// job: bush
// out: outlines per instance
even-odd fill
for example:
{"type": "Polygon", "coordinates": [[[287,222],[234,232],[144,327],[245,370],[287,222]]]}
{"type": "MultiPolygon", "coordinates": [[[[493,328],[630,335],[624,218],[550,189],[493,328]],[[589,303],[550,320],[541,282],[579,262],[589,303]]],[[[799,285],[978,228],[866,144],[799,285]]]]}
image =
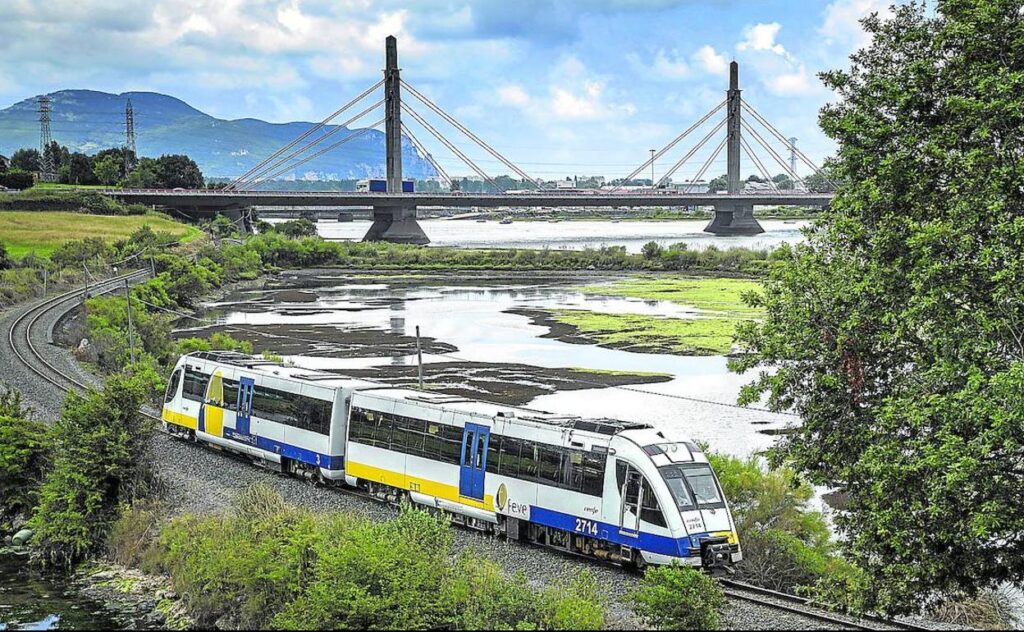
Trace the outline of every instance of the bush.
{"type": "Polygon", "coordinates": [[[159,502],[143,500],[120,508],[118,517],[111,527],[107,543],[107,556],[116,563],[126,567],[138,568],[146,572],[154,572],[160,569],[160,550],[156,545],[162,522],[167,513],[167,508],[159,502]]]}
{"type": "Polygon", "coordinates": [[[790,468],[767,469],[758,457],[741,458],[711,453],[709,457],[730,504],[745,559],[737,568],[737,578],[752,584],[784,592],[799,593],[831,605],[853,610],[862,610],[869,590],[867,578],[863,571],[842,557],[823,514],[809,509],[808,502],[813,496],[813,489],[790,468]]]}
{"type": "Polygon", "coordinates": [[[22,408],[19,394],[15,391],[7,391],[0,395],[0,523],[26,513],[34,507],[38,497],[38,490],[45,470],[47,458],[45,438],[46,431],[43,425],[30,419],[30,412],[22,408]]]}
{"type": "Polygon", "coordinates": [[[5,244],[2,242],[0,242],[0,270],[5,270],[14,267],[14,261],[9,255],[6,248],[5,244]]]}
{"type": "Polygon", "coordinates": [[[183,355],[197,351],[208,351],[215,350],[236,351],[247,354],[253,354],[253,345],[250,341],[236,339],[228,334],[221,332],[214,332],[209,339],[194,337],[177,340],[176,354],[183,355]]]}
{"type": "Polygon", "coordinates": [[[151,482],[144,453],[145,438],[150,427],[139,411],[145,392],[145,386],[132,379],[116,376],[108,379],[102,391],[89,391],[83,396],[71,391],[67,397],[61,417],[54,423],[47,437],[53,451],[52,465],[47,471],[39,496],[40,501],[31,523],[36,532],[37,558],[45,564],[67,567],[100,549],[116,516],[119,505],[141,496],[151,482]]]}
{"type": "Polygon", "coordinates": [[[11,170],[0,175],[0,185],[9,189],[20,190],[28,189],[34,185],[34,179],[31,173],[18,170],[11,170]]]}
{"type": "Polygon", "coordinates": [[[591,578],[584,577],[546,591],[530,589],[523,574],[507,576],[492,562],[467,553],[453,559],[451,531],[445,519],[406,507],[394,520],[377,524],[343,513],[319,515],[287,505],[274,490],[258,485],[241,494],[230,514],[210,517],[183,516],[169,523],[159,539],[163,569],[171,575],[174,586],[185,597],[188,608],[200,625],[225,624],[241,628],[326,629],[416,629],[439,628],[470,629],[597,629],[605,619],[591,578]]]}
{"type": "Polygon", "coordinates": [[[636,614],[647,624],[657,629],[667,630],[718,629],[720,621],[720,612],[725,604],[725,598],[717,584],[710,578],[698,570],[689,567],[664,566],[648,568],[638,588],[631,594],[636,614]]]}

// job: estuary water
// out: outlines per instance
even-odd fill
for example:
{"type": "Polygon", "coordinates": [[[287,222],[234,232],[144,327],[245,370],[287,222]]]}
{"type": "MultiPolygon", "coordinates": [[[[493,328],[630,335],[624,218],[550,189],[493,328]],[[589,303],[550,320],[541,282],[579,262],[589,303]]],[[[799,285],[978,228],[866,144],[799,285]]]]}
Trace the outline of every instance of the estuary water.
{"type": "Polygon", "coordinates": [[[581,291],[580,286],[609,279],[532,276],[527,278],[492,275],[374,276],[328,273],[312,275],[287,275],[265,288],[240,292],[208,306],[204,316],[228,327],[242,327],[247,333],[267,331],[271,347],[295,338],[360,336],[372,339],[364,354],[350,348],[345,354],[332,353],[330,343],[284,355],[295,364],[314,369],[343,371],[380,366],[394,367],[413,366],[417,360],[412,350],[381,355],[381,345],[413,336],[418,325],[422,335],[454,348],[452,352],[424,354],[425,372],[429,375],[432,364],[458,362],[537,366],[535,381],[542,381],[541,368],[582,368],[597,372],[614,371],[667,374],[667,382],[610,388],[595,382],[593,388],[570,390],[549,389],[527,403],[529,407],[561,413],[616,418],[681,429],[695,440],[707,441],[714,449],[742,456],[763,450],[775,440],[769,433],[785,427],[791,418],[759,410],[742,409],[734,405],[740,388],[751,378],[729,372],[725,356],[697,357],[625,351],[546,338],[549,327],[533,324],[529,317],[508,310],[579,309],[605,313],[637,313],[665,317],[693,317],[694,310],[671,302],[602,296],[581,291]]]}
{"type": "MultiPolygon", "coordinates": [[[[420,219],[419,223],[434,246],[477,248],[583,249],[605,246],[624,246],[629,252],[638,252],[646,242],[655,241],[664,246],[683,242],[691,249],[701,250],[713,245],[718,248],[743,247],[753,249],[771,249],[783,243],[794,243],[803,239],[800,229],[810,223],[805,220],[759,220],[766,232],[759,235],[725,237],[703,232],[709,220],[649,221],[597,221],[575,220],[553,223],[546,221],[517,221],[507,225],[492,221],[433,219],[420,219]]],[[[370,225],[369,221],[342,222],[323,220],[317,223],[320,234],[329,240],[357,240],[363,237],[370,225]]]]}

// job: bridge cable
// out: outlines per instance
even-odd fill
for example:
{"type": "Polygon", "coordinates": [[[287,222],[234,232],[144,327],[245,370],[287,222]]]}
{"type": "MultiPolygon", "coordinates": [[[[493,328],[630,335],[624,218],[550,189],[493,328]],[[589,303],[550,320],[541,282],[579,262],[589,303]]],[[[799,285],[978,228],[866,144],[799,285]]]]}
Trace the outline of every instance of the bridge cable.
{"type": "Polygon", "coordinates": [[[767,150],[774,159],[795,182],[803,182],[803,180],[796,172],[792,170],[788,164],[767,142],[758,132],[754,127],[743,121],[741,123],[743,130],[751,133],[762,147],[767,150]]]}
{"type": "Polygon", "coordinates": [[[724,119],[713,128],[693,148],[671,167],[657,183],[659,186],[668,181],[676,171],[680,168],[696,154],[711,138],[715,134],[727,123],[724,119]]]}
{"type": "Polygon", "coordinates": [[[624,185],[662,156],[680,142],[687,136],[704,123],[726,105],[726,101],[724,100],[713,108],[696,122],[670,142],[653,156],[638,167],[625,178],[623,179],[623,183],[612,189],[611,194],[621,190],[624,185]]]}
{"type": "MultiPolygon", "coordinates": [[[[327,139],[343,130],[350,131],[347,127],[384,103],[383,98],[324,134],[300,147],[283,158],[278,159],[271,164],[264,167],[248,178],[246,182],[264,181],[268,178],[263,177],[269,172],[276,171],[284,164],[288,161],[293,159],[327,139]]],[[[242,189],[246,188],[246,184],[241,182],[240,186],[242,189]]]]}
{"type": "MultiPolygon", "coordinates": [[[[789,143],[788,139],[785,138],[778,129],[774,127],[771,123],[744,100],[743,105],[745,110],[752,114],[757,121],[782,142],[793,151],[798,158],[812,169],[814,173],[821,173],[822,170],[816,165],[799,149],[789,143]]],[[[832,186],[836,187],[835,183],[827,178],[824,179],[832,186]]]]}
{"type": "Polygon", "coordinates": [[[536,186],[539,190],[545,188],[541,182],[529,175],[456,120],[444,110],[435,104],[406,82],[402,80],[402,85],[408,89],[410,93],[450,124],[491,154],[522,178],[536,186]]]}
{"type": "Polygon", "coordinates": [[[740,137],[742,148],[750,160],[755,164],[767,183],[774,192],[778,193],[779,189],[771,178],[770,174],[758,156],[753,151],[747,139],[741,135],[740,137]]]}
{"type": "Polygon", "coordinates": [[[260,169],[275,158],[323,127],[363,98],[384,84],[384,80],[382,79],[375,84],[356,97],[314,126],[258,164],[232,182],[227,185],[224,189],[231,189],[247,179],[252,177],[254,172],[260,169]]]}
{"type": "Polygon", "coordinates": [[[723,138],[716,150],[712,153],[693,179],[686,187],[683,191],[683,193],[689,193],[692,187],[700,180],[711,165],[721,153],[726,146],[727,138],[723,138]]]}
{"type": "Polygon", "coordinates": [[[272,174],[261,179],[247,183],[242,190],[247,191],[258,185],[275,178],[303,164],[339,147],[344,144],[370,131],[385,121],[382,118],[371,125],[350,133],[349,135],[311,155],[304,158],[290,165],[285,166],[272,174]]]}
{"type": "Polygon", "coordinates": [[[412,132],[410,128],[403,122],[401,126],[403,131],[409,138],[418,151],[420,151],[443,179],[448,183],[449,189],[451,189],[453,184],[451,177],[447,173],[433,157],[431,153],[426,148],[417,138],[412,132]]]}
{"type": "Polygon", "coordinates": [[[402,103],[402,109],[415,118],[423,127],[443,144],[481,177],[493,186],[497,192],[504,193],[504,189],[500,185],[469,158],[410,106],[406,103],[402,103]]]}

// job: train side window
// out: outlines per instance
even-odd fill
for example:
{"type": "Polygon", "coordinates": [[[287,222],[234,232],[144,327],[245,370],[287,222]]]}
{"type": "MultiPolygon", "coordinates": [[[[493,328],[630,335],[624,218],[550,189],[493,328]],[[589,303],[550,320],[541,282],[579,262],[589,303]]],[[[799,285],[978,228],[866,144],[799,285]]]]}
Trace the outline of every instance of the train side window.
{"type": "Polygon", "coordinates": [[[560,486],[562,458],[561,449],[551,446],[540,445],[535,447],[538,467],[537,477],[539,481],[545,484],[553,486],[560,486]]]}
{"type": "Polygon", "coordinates": [[[182,376],[182,370],[180,368],[174,371],[169,381],[165,397],[165,403],[170,402],[177,394],[182,376]]]}
{"type": "Polygon", "coordinates": [[[569,450],[563,452],[560,484],[563,488],[574,491],[580,491],[582,486],[583,470],[583,458],[584,454],[578,450],[569,450]]]}
{"type": "Polygon", "coordinates": [[[442,462],[456,465],[460,464],[461,451],[462,447],[463,429],[460,427],[440,424],[440,435],[441,441],[439,459],[442,462]]]}
{"type": "Polygon", "coordinates": [[[403,418],[403,430],[406,434],[406,453],[417,456],[423,456],[426,421],[414,418],[403,418]]]}
{"type": "Polygon", "coordinates": [[[582,462],[580,469],[582,473],[580,490],[582,493],[594,496],[603,496],[605,465],[606,458],[602,455],[596,455],[585,452],[582,456],[582,462]]]}
{"type": "Polygon", "coordinates": [[[225,379],[222,381],[224,398],[223,405],[226,409],[232,410],[236,410],[237,406],[239,384],[236,380],[225,379]]]}
{"type": "Polygon", "coordinates": [[[422,455],[426,458],[434,460],[440,460],[440,456],[442,445],[441,425],[433,422],[427,422],[424,437],[422,455]]]}
{"type": "Polygon", "coordinates": [[[504,436],[501,439],[500,455],[499,474],[506,476],[516,478],[520,477],[521,452],[523,442],[515,438],[504,436]]]}
{"type": "Polygon", "coordinates": [[[523,443],[520,460],[520,478],[526,480],[537,481],[540,469],[539,459],[540,461],[539,447],[535,442],[529,441],[523,441],[523,443]]]}
{"type": "Polygon", "coordinates": [[[388,449],[390,445],[392,426],[392,415],[377,412],[375,415],[372,439],[369,444],[381,448],[388,449]]]}
{"type": "Polygon", "coordinates": [[[368,444],[372,443],[374,425],[370,417],[376,413],[358,408],[353,408],[350,418],[350,423],[349,440],[359,443],[368,444]]]}
{"type": "Polygon", "coordinates": [[[200,402],[204,402],[209,376],[199,371],[190,368],[186,368],[184,375],[183,397],[190,400],[200,402]]]}
{"type": "Polygon", "coordinates": [[[488,473],[499,474],[501,436],[495,434],[491,434],[488,443],[488,452],[486,464],[486,470],[488,473]]]}
{"type": "Polygon", "coordinates": [[[650,483],[645,478],[643,482],[643,489],[640,519],[650,524],[661,527],[667,527],[667,523],[650,483]]]}

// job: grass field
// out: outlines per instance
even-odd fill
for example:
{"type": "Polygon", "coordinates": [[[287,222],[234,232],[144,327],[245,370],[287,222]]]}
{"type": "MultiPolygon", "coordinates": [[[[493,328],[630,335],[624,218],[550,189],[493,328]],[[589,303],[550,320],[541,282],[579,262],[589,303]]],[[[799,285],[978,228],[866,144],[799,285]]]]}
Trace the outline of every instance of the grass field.
{"type": "Polygon", "coordinates": [[[699,318],[673,318],[636,314],[608,314],[582,310],[557,310],[551,314],[559,322],[575,328],[580,334],[601,346],[635,351],[684,355],[721,355],[731,351],[736,324],[743,320],[759,318],[761,311],[747,306],[741,298],[745,293],[759,291],[759,282],[742,279],[703,277],[637,277],[608,284],[580,287],[584,293],[637,298],[648,300],[666,300],[697,309],[702,313],[699,318]]]}
{"type": "Polygon", "coordinates": [[[714,316],[738,318],[751,318],[760,316],[760,311],[746,305],[741,298],[743,294],[760,290],[760,282],[743,279],[704,277],[638,277],[603,285],[593,285],[580,288],[585,293],[656,300],[665,300],[696,308],[714,316]]]}
{"type": "Polygon", "coordinates": [[[68,212],[38,212],[0,211],[0,242],[4,243],[10,255],[17,258],[34,251],[37,255],[48,256],[63,243],[70,240],[97,237],[110,241],[123,238],[145,225],[149,225],[153,230],[168,232],[188,242],[202,235],[201,229],[172,220],[165,215],[156,214],[121,216],[107,216],[68,212]]]}

